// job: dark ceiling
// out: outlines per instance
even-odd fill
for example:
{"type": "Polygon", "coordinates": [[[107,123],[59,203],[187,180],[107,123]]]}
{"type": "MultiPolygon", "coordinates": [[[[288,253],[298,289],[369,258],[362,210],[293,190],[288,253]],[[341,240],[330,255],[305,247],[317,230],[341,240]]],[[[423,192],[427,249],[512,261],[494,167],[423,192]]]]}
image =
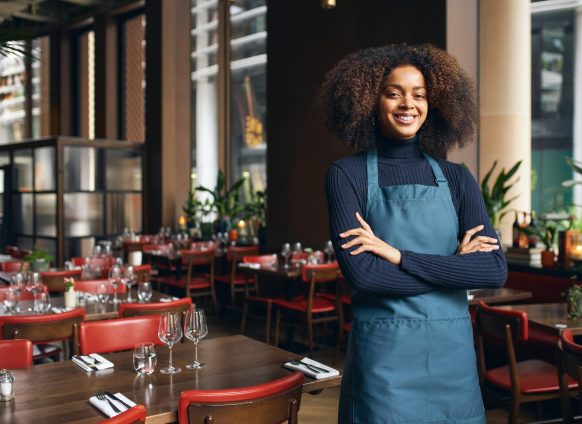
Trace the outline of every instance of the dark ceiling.
{"type": "Polygon", "coordinates": [[[84,19],[131,2],[131,0],[0,0],[0,40],[6,40],[25,39],[45,35],[56,29],[73,24],[84,19]]]}

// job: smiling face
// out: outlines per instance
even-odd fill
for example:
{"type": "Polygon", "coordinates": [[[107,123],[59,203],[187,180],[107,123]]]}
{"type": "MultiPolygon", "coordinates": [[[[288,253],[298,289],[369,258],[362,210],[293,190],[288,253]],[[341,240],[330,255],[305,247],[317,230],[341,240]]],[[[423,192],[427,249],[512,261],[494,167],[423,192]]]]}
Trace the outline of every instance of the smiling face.
{"type": "Polygon", "coordinates": [[[424,76],[415,66],[405,65],[394,68],[383,83],[378,100],[378,116],[382,134],[388,137],[404,140],[414,137],[426,119],[428,108],[427,93],[424,76]]]}

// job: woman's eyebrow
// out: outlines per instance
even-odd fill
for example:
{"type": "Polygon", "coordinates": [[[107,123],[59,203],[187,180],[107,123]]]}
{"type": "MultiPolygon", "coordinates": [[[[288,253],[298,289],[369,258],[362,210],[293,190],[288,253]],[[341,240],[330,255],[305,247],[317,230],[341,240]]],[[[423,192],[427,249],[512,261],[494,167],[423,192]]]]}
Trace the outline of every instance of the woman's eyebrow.
{"type": "MultiPolygon", "coordinates": [[[[401,85],[393,83],[388,83],[384,86],[385,88],[392,87],[402,90],[403,88],[401,85]]],[[[416,86],[418,87],[413,87],[414,90],[421,89],[426,89],[426,87],[424,86],[416,86]]]]}

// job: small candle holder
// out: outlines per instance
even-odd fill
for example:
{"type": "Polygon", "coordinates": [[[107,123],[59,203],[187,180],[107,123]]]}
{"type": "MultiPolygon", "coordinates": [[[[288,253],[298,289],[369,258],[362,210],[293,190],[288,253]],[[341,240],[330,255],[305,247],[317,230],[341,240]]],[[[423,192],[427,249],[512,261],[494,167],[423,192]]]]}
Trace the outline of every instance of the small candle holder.
{"type": "Polygon", "coordinates": [[[14,389],[14,384],[15,378],[11,371],[6,369],[0,369],[0,402],[8,402],[14,400],[15,396],[14,389]]]}

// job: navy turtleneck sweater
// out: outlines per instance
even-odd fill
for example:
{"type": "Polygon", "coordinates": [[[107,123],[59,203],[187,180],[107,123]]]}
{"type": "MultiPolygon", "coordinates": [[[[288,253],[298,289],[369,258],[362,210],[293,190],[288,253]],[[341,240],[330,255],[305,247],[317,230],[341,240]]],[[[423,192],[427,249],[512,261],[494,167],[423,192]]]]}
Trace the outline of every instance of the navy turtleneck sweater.
{"type": "MultiPolygon", "coordinates": [[[[354,256],[348,253],[356,248],[345,250],[339,246],[349,240],[338,237],[341,232],[360,226],[355,217],[357,211],[366,220],[367,198],[367,188],[366,152],[336,161],[327,172],[326,191],[329,209],[331,237],[339,264],[346,279],[354,290],[400,296],[407,296],[425,293],[442,287],[464,289],[503,287],[507,276],[507,266],[502,250],[448,256],[416,253],[411,251],[401,251],[402,256],[401,265],[394,265],[372,253],[367,252],[354,256]]],[[[384,186],[415,184],[435,186],[435,178],[429,163],[422,155],[416,138],[404,141],[377,137],[379,185],[384,186]]],[[[481,192],[471,173],[462,165],[436,159],[448,181],[459,224],[458,241],[462,239],[467,230],[481,224],[486,227],[478,234],[497,238],[487,215],[481,192]]]]}

